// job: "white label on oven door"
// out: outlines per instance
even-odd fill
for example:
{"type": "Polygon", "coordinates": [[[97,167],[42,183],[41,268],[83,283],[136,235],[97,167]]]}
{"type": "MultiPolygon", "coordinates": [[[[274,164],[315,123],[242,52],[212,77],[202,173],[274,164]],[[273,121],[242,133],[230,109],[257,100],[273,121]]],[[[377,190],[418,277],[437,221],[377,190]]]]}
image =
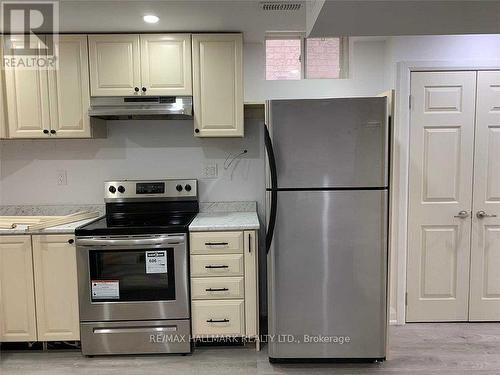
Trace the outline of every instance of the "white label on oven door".
{"type": "Polygon", "coordinates": [[[119,280],[91,280],[92,289],[92,299],[119,299],[119,280]]]}
{"type": "Polygon", "coordinates": [[[165,250],[160,251],[146,251],[146,273],[149,274],[167,273],[167,255],[165,250]]]}

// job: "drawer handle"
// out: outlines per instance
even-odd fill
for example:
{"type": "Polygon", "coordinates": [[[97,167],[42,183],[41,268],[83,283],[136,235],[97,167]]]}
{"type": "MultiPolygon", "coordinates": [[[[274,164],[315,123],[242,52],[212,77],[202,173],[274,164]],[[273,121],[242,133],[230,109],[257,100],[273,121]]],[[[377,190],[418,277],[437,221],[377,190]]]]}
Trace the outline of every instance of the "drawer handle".
{"type": "Polygon", "coordinates": [[[226,247],[230,244],[227,242],[206,242],[205,245],[208,246],[221,246],[226,247]]]}
{"type": "Polygon", "coordinates": [[[231,320],[227,319],[219,319],[221,320],[214,319],[216,320],[212,319],[210,319],[206,321],[208,322],[206,323],[227,323],[231,320]]]}
{"type": "Polygon", "coordinates": [[[207,269],[216,269],[229,268],[229,266],[227,265],[208,265],[204,267],[207,269]]]}
{"type": "Polygon", "coordinates": [[[206,288],[208,289],[204,289],[208,292],[226,291],[230,290],[227,288],[206,288]]]}

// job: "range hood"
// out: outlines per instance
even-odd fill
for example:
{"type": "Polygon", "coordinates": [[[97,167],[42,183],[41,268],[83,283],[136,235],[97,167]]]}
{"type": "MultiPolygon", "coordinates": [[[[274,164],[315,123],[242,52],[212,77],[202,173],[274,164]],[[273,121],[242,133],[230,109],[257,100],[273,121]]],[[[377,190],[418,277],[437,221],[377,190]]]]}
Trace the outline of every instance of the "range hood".
{"type": "Polygon", "coordinates": [[[89,116],[99,118],[110,120],[131,119],[176,119],[187,120],[192,119],[192,96],[132,96],[130,97],[91,97],[90,103],[89,116]]]}

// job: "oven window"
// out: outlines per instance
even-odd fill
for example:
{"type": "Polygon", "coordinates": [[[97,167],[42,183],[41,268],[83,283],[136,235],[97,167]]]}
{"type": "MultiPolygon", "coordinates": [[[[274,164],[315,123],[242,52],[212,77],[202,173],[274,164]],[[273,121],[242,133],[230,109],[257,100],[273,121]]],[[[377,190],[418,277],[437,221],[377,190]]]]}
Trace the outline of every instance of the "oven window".
{"type": "Polygon", "coordinates": [[[90,281],[91,297],[93,302],[118,301],[152,301],[175,300],[174,252],[172,248],[139,250],[115,250],[109,251],[93,250],[89,251],[90,281]]]}

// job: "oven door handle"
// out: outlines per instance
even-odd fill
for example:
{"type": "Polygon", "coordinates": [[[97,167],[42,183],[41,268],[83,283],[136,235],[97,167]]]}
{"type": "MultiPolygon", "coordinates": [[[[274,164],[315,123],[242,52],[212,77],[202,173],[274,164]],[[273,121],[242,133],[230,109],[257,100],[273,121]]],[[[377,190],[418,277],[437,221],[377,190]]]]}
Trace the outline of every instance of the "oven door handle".
{"type": "Polygon", "coordinates": [[[113,239],[77,238],[76,242],[77,246],[84,246],[88,247],[99,246],[133,246],[152,245],[175,244],[180,244],[184,242],[186,238],[179,236],[173,236],[171,237],[143,238],[139,239],[113,239]]]}
{"type": "Polygon", "coordinates": [[[106,334],[127,333],[140,333],[169,332],[173,332],[177,331],[177,326],[148,326],[146,327],[131,327],[109,328],[94,328],[92,333],[99,334],[106,334]]]}

